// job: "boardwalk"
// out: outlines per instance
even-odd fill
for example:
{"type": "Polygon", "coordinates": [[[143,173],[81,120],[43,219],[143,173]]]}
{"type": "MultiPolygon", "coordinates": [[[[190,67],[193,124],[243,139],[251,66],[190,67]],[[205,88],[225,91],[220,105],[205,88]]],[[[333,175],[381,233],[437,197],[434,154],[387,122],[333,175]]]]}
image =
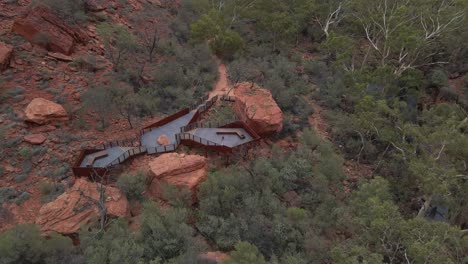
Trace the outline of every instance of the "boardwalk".
{"type": "Polygon", "coordinates": [[[241,128],[222,129],[225,130],[240,131],[244,136],[243,140],[242,138],[235,134],[216,134],[221,129],[214,128],[198,128],[187,132],[189,133],[218,144],[229,147],[235,147],[249,142],[253,140],[252,136],[248,132],[241,128]]]}
{"type": "Polygon", "coordinates": [[[152,130],[143,134],[141,137],[141,145],[148,148],[152,148],[161,146],[157,142],[157,140],[160,136],[165,135],[169,138],[171,144],[176,144],[176,135],[180,133],[180,128],[188,125],[190,121],[196,113],[196,110],[192,110],[187,114],[167,124],[160,127],[155,128],[152,130]]]}
{"type": "Polygon", "coordinates": [[[206,148],[220,152],[232,153],[233,149],[240,146],[259,140],[260,138],[248,125],[241,121],[236,121],[219,128],[206,126],[196,122],[200,115],[205,112],[219,99],[226,101],[233,101],[233,97],[220,97],[216,95],[208,100],[169,116],[142,130],[139,138],[127,140],[121,140],[107,143],[96,149],[92,149],[82,150],[80,155],[73,168],[74,176],[88,176],[97,169],[106,169],[122,163],[131,157],[145,153],[150,154],[156,154],[176,151],[178,147],[182,142],[191,146],[202,146],[206,148]],[[157,139],[162,135],[166,135],[169,139],[169,145],[163,146],[157,143],[157,139]]]}

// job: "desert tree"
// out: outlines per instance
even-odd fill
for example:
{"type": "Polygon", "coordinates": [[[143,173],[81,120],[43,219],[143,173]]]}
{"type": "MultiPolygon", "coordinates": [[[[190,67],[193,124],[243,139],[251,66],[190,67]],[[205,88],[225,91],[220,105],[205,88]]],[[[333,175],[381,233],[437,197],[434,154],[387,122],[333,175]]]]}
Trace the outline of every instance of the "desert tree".
{"type": "Polygon", "coordinates": [[[136,51],[138,45],[133,36],[125,27],[118,25],[114,25],[107,23],[102,23],[98,25],[97,30],[104,43],[107,55],[112,62],[114,71],[119,71],[119,68],[128,55],[135,51],[136,51]]]}
{"type": "Polygon", "coordinates": [[[321,29],[327,38],[328,38],[332,29],[338,26],[341,21],[345,18],[347,5],[349,1],[347,0],[334,0],[330,1],[322,0],[313,0],[315,1],[310,1],[309,8],[314,11],[311,12],[312,22],[316,23],[321,29]]]}
{"type": "Polygon", "coordinates": [[[381,66],[391,66],[397,76],[408,70],[430,65],[449,63],[443,60],[431,60],[441,52],[437,47],[437,41],[444,37],[447,33],[461,26],[465,18],[466,7],[462,2],[441,0],[422,1],[392,0],[374,1],[354,0],[351,5],[351,12],[363,29],[367,42],[377,56],[381,66]]]}
{"type": "Polygon", "coordinates": [[[82,98],[84,105],[85,109],[88,109],[92,111],[97,115],[100,122],[100,127],[103,128],[107,125],[107,120],[115,113],[115,109],[110,91],[107,87],[100,86],[89,89],[83,94],[82,98]]]}

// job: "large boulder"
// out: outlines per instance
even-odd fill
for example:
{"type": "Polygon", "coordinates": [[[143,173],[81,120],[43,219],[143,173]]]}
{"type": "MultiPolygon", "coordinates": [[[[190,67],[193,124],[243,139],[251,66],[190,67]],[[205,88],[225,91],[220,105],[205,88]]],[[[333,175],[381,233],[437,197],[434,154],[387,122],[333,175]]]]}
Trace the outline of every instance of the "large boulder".
{"type": "Polygon", "coordinates": [[[271,92],[255,84],[245,82],[234,85],[234,93],[236,100],[234,107],[236,114],[260,135],[267,135],[280,132],[283,126],[283,113],[273,98],[271,92]]]}
{"type": "MultiPolygon", "coordinates": [[[[98,183],[90,182],[84,179],[77,179],[74,185],[67,191],[61,195],[55,200],[47,204],[43,205],[39,212],[39,216],[36,220],[36,224],[40,225],[43,232],[48,232],[53,231],[64,234],[72,234],[77,232],[82,226],[91,222],[91,220],[98,220],[99,216],[99,210],[97,204],[100,197],[98,190],[100,185],[98,183]]],[[[126,198],[117,188],[104,186],[105,192],[105,206],[107,210],[107,216],[112,217],[122,217],[127,216],[129,209],[129,204],[126,198]]]]}
{"type": "Polygon", "coordinates": [[[13,48],[10,46],[2,42],[0,42],[0,71],[2,71],[8,68],[13,51],[13,48]]]}
{"type": "Polygon", "coordinates": [[[68,116],[66,110],[60,105],[48,100],[41,98],[35,98],[30,102],[25,111],[26,121],[27,121],[39,124],[45,124],[50,122],[59,121],[64,121],[68,120],[68,116]]]}
{"type": "Polygon", "coordinates": [[[64,54],[69,55],[73,52],[74,48],[77,43],[84,43],[88,41],[88,38],[86,32],[77,27],[70,26],[46,7],[39,5],[29,10],[21,15],[15,20],[12,28],[12,32],[17,33],[30,42],[41,46],[50,51],[63,53],[64,54]]]}
{"type": "Polygon", "coordinates": [[[152,172],[152,178],[148,190],[150,195],[155,198],[161,198],[162,192],[161,184],[166,183],[181,188],[185,188],[192,191],[194,202],[196,199],[196,193],[198,185],[207,177],[207,163],[205,157],[197,155],[189,155],[174,153],[167,153],[155,158],[149,162],[150,171],[152,172]]]}

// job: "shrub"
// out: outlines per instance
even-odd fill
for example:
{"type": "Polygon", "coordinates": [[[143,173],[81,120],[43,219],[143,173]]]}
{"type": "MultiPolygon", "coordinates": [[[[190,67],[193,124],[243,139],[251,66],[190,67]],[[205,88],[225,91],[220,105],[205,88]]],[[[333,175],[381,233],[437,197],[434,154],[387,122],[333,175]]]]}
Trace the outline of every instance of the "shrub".
{"type": "Polygon", "coordinates": [[[60,184],[52,184],[48,182],[42,182],[39,187],[42,195],[41,200],[41,202],[46,203],[50,202],[56,199],[59,195],[63,193],[65,189],[64,185],[60,184]]]}
{"type": "Polygon", "coordinates": [[[1,264],[28,263],[32,264],[51,263],[80,263],[71,261],[77,256],[72,254],[73,250],[72,239],[53,233],[47,238],[43,237],[40,232],[39,227],[32,224],[20,224],[9,230],[0,234],[0,248],[1,264]]]}
{"type": "Polygon", "coordinates": [[[431,85],[432,85],[438,88],[441,88],[447,85],[448,83],[448,77],[445,71],[441,69],[435,69],[431,74],[430,79],[431,85]]]}
{"type": "Polygon", "coordinates": [[[44,4],[56,13],[60,17],[70,23],[82,23],[87,19],[85,7],[86,1],[84,0],[36,0],[34,4],[44,4]]]}
{"type": "Polygon", "coordinates": [[[135,175],[121,175],[117,181],[116,185],[126,196],[129,200],[137,201],[141,201],[143,199],[143,195],[142,194],[145,189],[146,183],[146,175],[141,172],[135,175]]]}
{"type": "Polygon", "coordinates": [[[17,197],[17,192],[14,188],[8,187],[0,187],[0,204],[3,204],[4,202],[8,202],[17,197]]]}
{"type": "Polygon", "coordinates": [[[30,198],[30,194],[28,192],[24,192],[20,194],[14,201],[17,205],[19,205],[30,198]]]}
{"type": "Polygon", "coordinates": [[[28,176],[28,173],[24,173],[17,175],[14,177],[15,181],[15,182],[19,183],[24,181],[24,180],[28,178],[29,174],[28,176]]]}
{"type": "Polygon", "coordinates": [[[31,148],[27,147],[23,147],[18,153],[21,158],[25,159],[29,159],[31,156],[31,148]]]}

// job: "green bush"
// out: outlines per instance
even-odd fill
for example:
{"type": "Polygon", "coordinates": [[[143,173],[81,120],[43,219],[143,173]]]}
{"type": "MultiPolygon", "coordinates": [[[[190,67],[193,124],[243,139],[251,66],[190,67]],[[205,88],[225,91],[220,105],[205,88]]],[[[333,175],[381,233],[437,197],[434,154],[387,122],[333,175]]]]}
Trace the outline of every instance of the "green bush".
{"type": "Polygon", "coordinates": [[[121,175],[118,179],[116,184],[119,189],[124,193],[129,200],[139,201],[143,200],[143,196],[142,194],[144,191],[146,186],[146,182],[147,176],[143,173],[141,172],[135,175],[121,175]]]}
{"type": "Polygon", "coordinates": [[[30,147],[24,147],[18,152],[19,156],[23,159],[27,159],[26,160],[30,158],[32,153],[32,151],[30,147]]]}
{"type": "Polygon", "coordinates": [[[4,202],[8,202],[12,200],[18,196],[17,192],[14,188],[8,187],[0,187],[0,204],[3,204],[4,202]]]}
{"type": "Polygon", "coordinates": [[[22,182],[28,178],[29,174],[27,173],[23,173],[19,174],[15,176],[14,177],[15,182],[19,183],[22,182]]]}
{"type": "Polygon", "coordinates": [[[42,195],[41,200],[42,203],[47,203],[52,201],[55,200],[58,196],[64,192],[65,188],[63,184],[57,184],[59,183],[54,184],[47,182],[42,182],[39,187],[40,191],[42,195]]]}
{"type": "Polygon", "coordinates": [[[33,264],[52,263],[50,264],[69,263],[80,263],[72,260],[77,261],[79,257],[75,255],[71,239],[54,233],[51,234],[46,238],[42,236],[38,227],[31,224],[20,224],[5,232],[0,234],[0,263],[5,264],[28,263],[33,264]]]}
{"type": "Polygon", "coordinates": [[[440,69],[437,69],[433,70],[430,76],[430,81],[431,85],[436,86],[434,87],[441,88],[447,86],[448,82],[448,78],[447,74],[444,70],[440,69]]]}
{"type": "Polygon", "coordinates": [[[20,194],[14,201],[17,205],[19,205],[30,198],[30,194],[26,192],[24,192],[20,194]]]}
{"type": "Polygon", "coordinates": [[[48,7],[53,10],[56,14],[67,21],[67,22],[76,24],[81,23],[86,21],[87,17],[85,8],[86,2],[85,0],[36,0],[32,3],[35,5],[42,4],[48,7]]]}

